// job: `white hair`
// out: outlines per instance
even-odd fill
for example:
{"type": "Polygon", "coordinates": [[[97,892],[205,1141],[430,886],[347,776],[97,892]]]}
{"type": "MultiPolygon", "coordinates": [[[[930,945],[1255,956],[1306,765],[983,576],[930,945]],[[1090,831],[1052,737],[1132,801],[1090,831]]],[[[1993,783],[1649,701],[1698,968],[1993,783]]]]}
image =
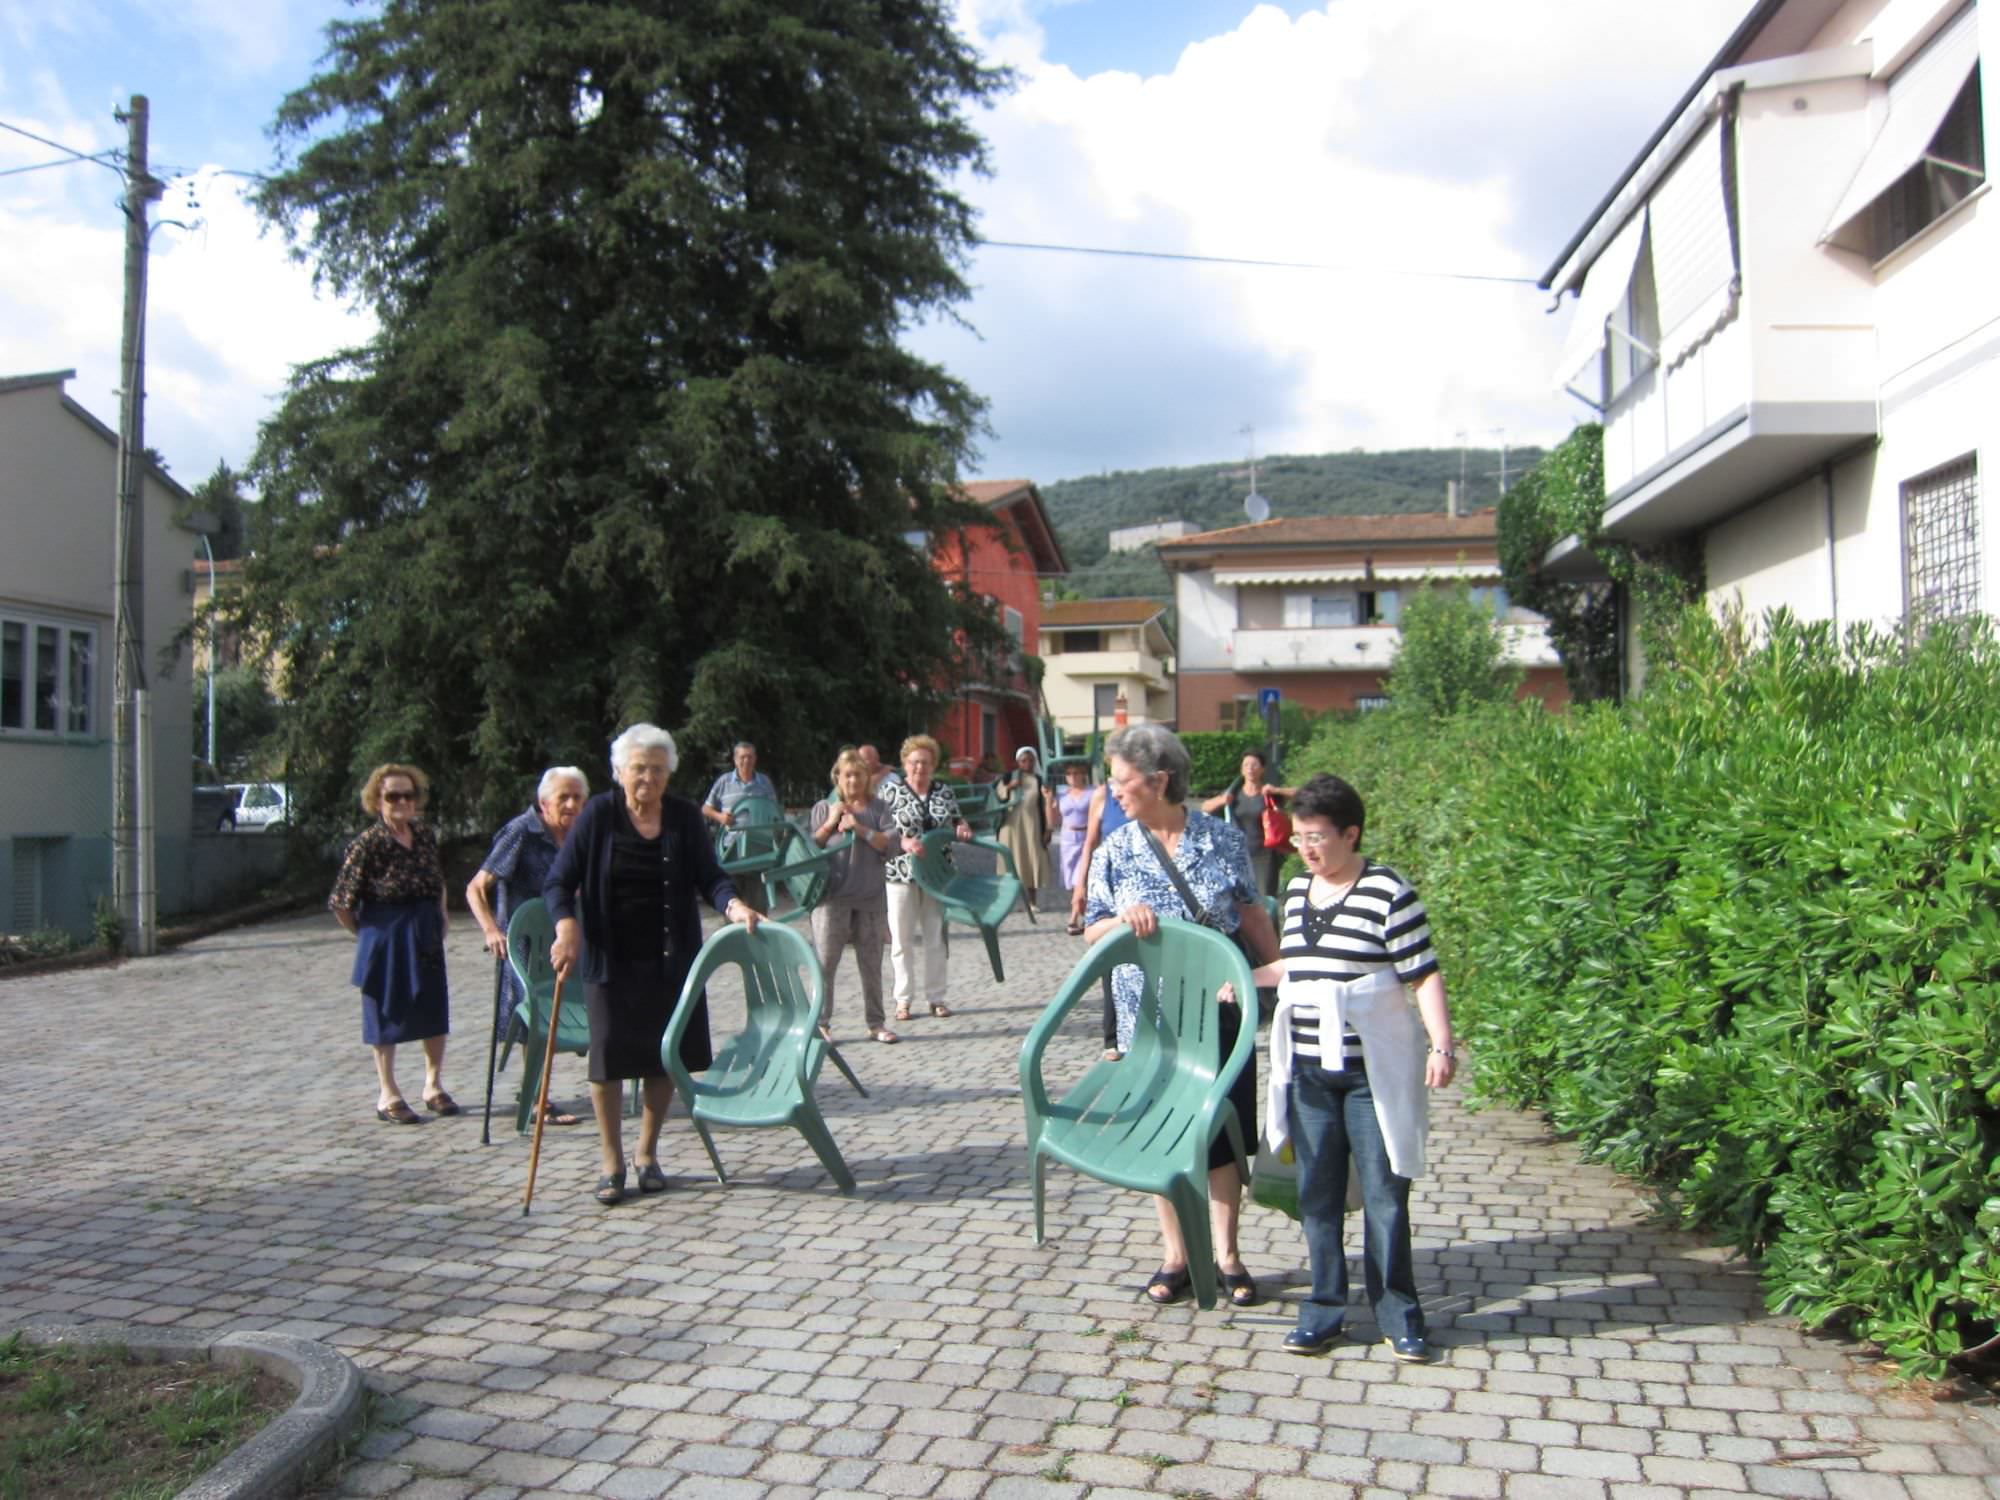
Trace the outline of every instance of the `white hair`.
{"type": "Polygon", "coordinates": [[[622,771],[635,753],[664,750],[667,758],[667,769],[670,774],[678,768],[678,751],[672,736],[665,730],[647,721],[631,725],[614,739],[611,746],[610,760],[614,778],[622,771]]]}
{"type": "Polygon", "coordinates": [[[539,782],[536,797],[537,804],[548,801],[564,782],[573,780],[579,785],[584,796],[588,797],[590,788],[587,776],[581,769],[573,766],[557,766],[546,769],[539,782]]]}

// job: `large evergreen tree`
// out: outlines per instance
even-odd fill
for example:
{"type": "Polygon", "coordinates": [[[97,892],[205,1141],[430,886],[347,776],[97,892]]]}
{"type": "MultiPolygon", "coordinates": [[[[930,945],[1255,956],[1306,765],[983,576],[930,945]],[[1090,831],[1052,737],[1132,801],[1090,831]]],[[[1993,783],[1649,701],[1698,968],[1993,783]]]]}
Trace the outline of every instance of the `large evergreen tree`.
{"type": "Polygon", "coordinates": [[[431,770],[447,810],[493,817],[519,806],[530,771],[559,758],[601,771],[607,735],[640,716],[668,725],[683,742],[682,791],[740,735],[790,778],[817,782],[840,738],[888,737],[924,720],[962,634],[992,638],[981,602],[953,596],[904,535],[978,523],[949,489],[979,424],[982,403],[958,381],[898,346],[899,331],[956,303],[973,219],[950,179],[985,162],[965,111],[1001,85],[951,29],[943,0],[383,0],[378,16],[331,26],[324,72],[284,101],[275,127],[282,158],[259,203],[334,291],[366,299],[380,320],[372,341],[298,371],[254,458],[271,536],[248,570],[244,620],[288,659],[292,776],[309,809],[344,810],[365,766],[393,755],[431,770]]]}

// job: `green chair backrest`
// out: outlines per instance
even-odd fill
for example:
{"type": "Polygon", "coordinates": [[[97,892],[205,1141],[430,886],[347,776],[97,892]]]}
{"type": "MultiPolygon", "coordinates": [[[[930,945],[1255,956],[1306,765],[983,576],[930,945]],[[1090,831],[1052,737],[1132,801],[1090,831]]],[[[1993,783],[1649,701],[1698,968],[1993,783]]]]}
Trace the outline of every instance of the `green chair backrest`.
{"type": "Polygon", "coordinates": [[[725,868],[746,862],[774,863],[781,848],[789,826],[777,801],[761,796],[744,796],[730,808],[731,827],[717,830],[716,841],[718,858],[725,868]]]}
{"type": "MultiPolygon", "coordinates": [[[[507,931],[508,961],[523,989],[525,1022],[536,1035],[545,1035],[553,1000],[556,976],[548,958],[554,937],[554,924],[539,896],[522,903],[511,915],[507,931]]],[[[579,981],[567,986],[555,1044],[564,1051],[587,1051],[589,1040],[588,1019],[579,981]]]]}
{"type": "Polygon", "coordinates": [[[824,849],[817,847],[808,835],[793,827],[782,854],[783,863],[765,873],[766,889],[774,895],[782,893],[793,903],[792,909],[773,916],[772,920],[787,922],[802,920],[824,900],[831,882],[833,859],[852,845],[852,834],[833,841],[824,849]]]}

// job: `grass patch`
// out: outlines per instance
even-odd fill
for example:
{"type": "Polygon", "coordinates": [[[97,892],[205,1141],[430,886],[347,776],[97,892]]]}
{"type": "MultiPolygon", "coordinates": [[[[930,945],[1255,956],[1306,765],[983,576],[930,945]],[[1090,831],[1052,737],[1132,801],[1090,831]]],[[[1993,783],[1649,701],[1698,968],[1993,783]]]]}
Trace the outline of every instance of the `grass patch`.
{"type": "Polygon", "coordinates": [[[123,1348],[33,1347],[16,1332],[0,1342],[0,1500],[168,1500],[290,1405],[294,1392],[282,1381],[256,1370],[231,1370],[205,1363],[144,1363],[123,1348]]]}

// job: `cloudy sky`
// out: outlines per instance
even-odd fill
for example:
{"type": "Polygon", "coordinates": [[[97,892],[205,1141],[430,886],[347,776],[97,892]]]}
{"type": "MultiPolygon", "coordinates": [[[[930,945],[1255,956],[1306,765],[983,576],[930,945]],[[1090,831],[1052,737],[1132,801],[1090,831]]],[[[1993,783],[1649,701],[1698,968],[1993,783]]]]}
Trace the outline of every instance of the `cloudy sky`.
{"type": "MultiPolygon", "coordinates": [[[[961,24],[987,55],[1016,69],[1020,86],[979,121],[991,142],[993,177],[965,183],[990,240],[1308,263],[1330,269],[1261,269],[983,247],[972,262],[971,333],[945,325],[912,330],[911,340],[991,399],[982,474],[1053,480],[1097,471],[1240,457],[1248,425],[1263,452],[1455,444],[1461,430],[1484,442],[1551,442],[1581,413],[1548,382],[1567,316],[1534,287],[1459,277],[1538,277],[1746,9],[1749,0],[1287,0],[957,0],[961,24]]],[[[308,77],[338,0],[0,0],[0,122],[88,154],[124,145],[111,110],[137,91],[151,98],[153,161],[176,171],[155,235],[149,310],[148,439],[190,484],[222,460],[240,464],[293,365],[367,334],[367,317],[325,302],[240,199],[240,182],[213,170],[268,166],[266,127],[282,95],[308,77]]],[[[72,395],[114,420],[122,245],[115,173],[97,164],[38,167],[62,152],[0,129],[0,375],[76,367],[72,395]]]]}

